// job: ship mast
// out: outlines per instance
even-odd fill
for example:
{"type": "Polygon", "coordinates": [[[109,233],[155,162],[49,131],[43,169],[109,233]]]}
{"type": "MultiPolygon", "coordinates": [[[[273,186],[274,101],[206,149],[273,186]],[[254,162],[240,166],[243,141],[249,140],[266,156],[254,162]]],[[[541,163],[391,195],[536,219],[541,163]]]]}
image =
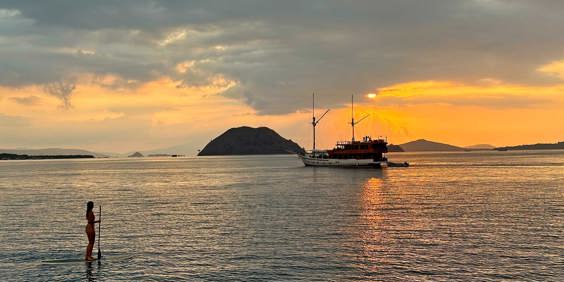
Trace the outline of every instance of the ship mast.
{"type": "Polygon", "coordinates": [[[313,142],[312,151],[315,151],[316,143],[316,135],[315,128],[317,124],[315,116],[315,93],[313,93],[312,96],[312,117],[313,135],[313,142]]]}
{"type": "Polygon", "coordinates": [[[352,94],[351,97],[351,123],[350,123],[352,127],[352,142],[355,142],[355,125],[356,125],[365,119],[369,115],[366,115],[359,120],[355,122],[354,115],[354,94],[352,94]]]}
{"type": "Polygon", "coordinates": [[[352,94],[351,97],[351,117],[352,135],[352,142],[356,141],[355,140],[355,133],[354,128],[355,124],[354,117],[354,94],[352,94]]]}
{"type": "Polygon", "coordinates": [[[312,117],[313,135],[313,150],[311,151],[315,151],[316,147],[316,132],[315,130],[316,126],[320,121],[329,111],[329,109],[328,109],[322,114],[320,118],[316,120],[315,113],[315,93],[313,93],[312,98],[312,117]]]}

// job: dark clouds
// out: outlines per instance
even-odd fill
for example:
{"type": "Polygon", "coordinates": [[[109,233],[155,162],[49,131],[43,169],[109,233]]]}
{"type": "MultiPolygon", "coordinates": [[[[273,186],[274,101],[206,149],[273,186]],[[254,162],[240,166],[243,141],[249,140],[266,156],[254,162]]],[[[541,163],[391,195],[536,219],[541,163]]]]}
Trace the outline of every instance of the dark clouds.
{"type": "Polygon", "coordinates": [[[493,78],[515,83],[539,84],[555,82],[534,71],[541,65],[564,58],[564,37],[560,35],[564,26],[564,1],[492,0],[362,1],[120,1],[0,1],[0,84],[7,86],[22,86],[34,84],[48,84],[81,74],[120,76],[123,85],[140,83],[164,76],[178,80],[180,86],[209,84],[219,77],[239,82],[224,94],[244,101],[262,113],[287,113],[308,105],[311,91],[319,93],[320,104],[334,105],[346,102],[351,93],[367,92],[391,84],[415,80],[453,80],[471,82],[485,78],[493,78]],[[176,65],[191,61],[193,66],[184,72],[177,72],[176,65]]]}
{"type": "Polygon", "coordinates": [[[66,81],[58,81],[49,83],[44,86],[44,91],[51,95],[52,95],[62,100],[63,104],[62,107],[65,109],[69,109],[71,106],[70,100],[73,93],[76,88],[76,84],[72,82],[66,81]]]}

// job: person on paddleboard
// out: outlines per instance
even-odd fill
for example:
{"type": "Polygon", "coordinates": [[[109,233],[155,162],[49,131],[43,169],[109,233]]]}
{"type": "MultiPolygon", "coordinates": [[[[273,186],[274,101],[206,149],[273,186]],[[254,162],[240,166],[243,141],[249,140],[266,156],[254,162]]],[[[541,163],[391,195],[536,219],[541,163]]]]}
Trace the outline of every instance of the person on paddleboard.
{"type": "Polygon", "coordinates": [[[85,230],[88,240],[88,244],[86,249],[85,260],[90,261],[95,259],[92,256],[93,249],[95,241],[95,223],[100,223],[100,220],[96,221],[95,216],[93,210],[94,204],[91,200],[87,203],[87,207],[86,216],[87,224],[85,230]]]}

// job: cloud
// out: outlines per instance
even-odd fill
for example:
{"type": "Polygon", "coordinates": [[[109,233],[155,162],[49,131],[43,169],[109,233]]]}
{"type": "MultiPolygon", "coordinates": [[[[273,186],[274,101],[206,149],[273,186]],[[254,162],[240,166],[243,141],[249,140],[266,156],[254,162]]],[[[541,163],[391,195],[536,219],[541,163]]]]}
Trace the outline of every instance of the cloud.
{"type": "Polygon", "coordinates": [[[186,30],[176,30],[178,31],[174,31],[166,35],[164,39],[158,42],[159,45],[163,47],[178,41],[185,39],[187,34],[186,30]]]}
{"type": "Polygon", "coordinates": [[[58,98],[63,102],[63,109],[70,109],[71,105],[70,99],[73,92],[76,88],[75,83],[71,82],[60,81],[56,81],[45,85],[44,90],[45,92],[58,98]]]}
{"type": "Polygon", "coordinates": [[[537,69],[538,72],[543,73],[547,75],[557,77],[563,80],[564,80],[564,60],[558,60],[560,61],[555,61],[548,64],[542,66],[537,69]]]}
{"type": "Polygon", "coordinates": [[[564,1],[455,0],[344,1],[299,0],[277,1],[249,0],[236,1],[71,1],[46,1],[4,0],[0,6],[0,85],[14,87],[52,83],[76,75],[112,76],[125,83],[105,84],[109,87],[137,87],[143,83],[166,77],[176,81],[183,87],[200,86],[220,81],[234,84],[223,92],[224,96],[243,101],[262,114],[282,114],[302,109],[309,104],[309,94],[314,91],[320,94],[320,103],[332,107],[344,104],[351,93],[366,93],[381,87],[408,81],[443,80],[472,83],[486,77],[518,84],[548,85],[559,79],[534,72],[539,66],[563,58],[564,37],[558,36],[564,23],[564,1]],[[182,68],[182,62],[194,62],[194,67],[182,68]]]}
{"type": "Polygon", "coordinates": [[[30,106],[33,105],[37,105],[41,99],[39,97],[32,95],[28,95],[30,96],[18,97],[10,97],[11,100],[19,104],[24,105],[30,106]]]}

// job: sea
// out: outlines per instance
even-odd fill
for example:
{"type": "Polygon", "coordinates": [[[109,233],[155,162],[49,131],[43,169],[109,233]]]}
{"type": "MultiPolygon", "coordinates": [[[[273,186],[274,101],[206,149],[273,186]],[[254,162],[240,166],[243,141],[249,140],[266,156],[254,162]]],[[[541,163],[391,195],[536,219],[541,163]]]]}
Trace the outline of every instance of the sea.
{"type": "MultiPolygon", "coordinates": [[[[0,161],[0,281],[508,281],[564,281],[564,151],[479,151],[448,153],[390,153],[388,159],[398,162],[409,161],[409,168],[353,169],[304,167],[298,157],[289,155],[260,156],[163,158],[119,158],[97,159],[0,161]],[[83,261],[87,240],[85,233],[85,210],[87,201],[94,201],[96,218],[102,220],[96,240],[100,240],[101,260],[88,263],[83,261]]],[[[95,244],[94,257],[99,248],[95,244]]]]}

